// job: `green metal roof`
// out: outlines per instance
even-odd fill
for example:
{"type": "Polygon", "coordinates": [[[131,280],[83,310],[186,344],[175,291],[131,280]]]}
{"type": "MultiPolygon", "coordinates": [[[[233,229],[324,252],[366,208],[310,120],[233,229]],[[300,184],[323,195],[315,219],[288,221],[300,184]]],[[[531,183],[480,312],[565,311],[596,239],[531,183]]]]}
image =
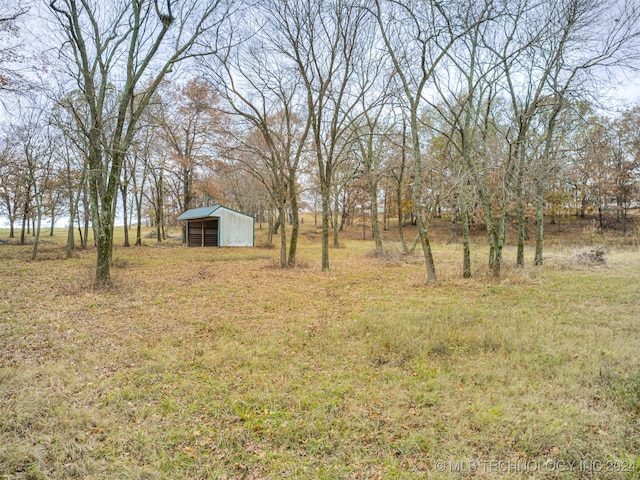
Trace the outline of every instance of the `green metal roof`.
{"type": "Polygon", "coordinates": [[[188,220],[201,218],[205,218],[211,216],[221,206],[217,205],[215,206],[205,207],[192,209],[188,210],[177,217],[177,220],[188,220]]]}

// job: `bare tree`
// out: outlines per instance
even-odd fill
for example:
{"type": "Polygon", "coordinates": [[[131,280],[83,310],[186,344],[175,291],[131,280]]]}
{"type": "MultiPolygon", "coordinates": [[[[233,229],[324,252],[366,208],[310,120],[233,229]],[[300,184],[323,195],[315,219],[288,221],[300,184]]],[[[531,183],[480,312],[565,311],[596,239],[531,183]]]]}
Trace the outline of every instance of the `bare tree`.
{"type": "MultiPolygon", "coordinates": [[[[194,208],[194,181],[198,168],[212,159],[212,147],[215,143],[215,132],[222,129],[223,116],[219,108],[219,100],[216,93],[205,79],[194,77],[181,86],[167,81],[162,83],[158,91],[157,100],[150,112],[149,120],[162,132],[161,141],[166,147],[167,156],[170,161],[170,169],[180,185],[181,194],[178,198],[179,208],[183,211],[194,208]]],[[[165,175],[163,169],[154,169],[155,179],[165,175]]],[[[186,231],[183,227],[183,242],[186,242],[186,231]]],[[[154,203],[162,202],[161,198],[157,198],[154,203]]]]}
{"type": "Polygon", "coordinates": [[[460,34],[451,22],[452,15],[442,3],[434,1],[416,2],[396,2],[380,0],[374,0],[373,12],[378,23],[382,38],[393,68],[399,80],[409,123],[414,170],[414,181],[413,196],[419,236],[424,255],[428,282],[435,283],[437,278],[428,232],[428,224],[433,204],[425,205],[424,198],[423,161],[419,119],[426,89],[432,80],[440,63],[460,34]]]}
{"type": "Polygon", "coordinates": [[[88,142],[89,186],[93,227],[96,236],[97,252],[95,286],[104,287],[111,285],[110,268],[117,197],[123,163],[134,138],[139,120],[166,74],[179,62],[198,53],[195,48],[198,38],[206,31],[221,31],[227,16],[227,10],[222,0],[204,3],[193,1],[181,3],[177,11],[172,11],[172,2],[168,1],[164,11],[157,0],[152,3],[139,0],[128,2],[113,1],[94,3],[83,0],[52,0],[49,5],[55,20],[51,27],[59,34],[61,56],[76,87],[83,93],[81,99],[86,106],[87,114],[77,118],[80,129],[88,142]],[[113,118],[109,117],[110,110],[107,99],[111,89],[114,95],[113,118]]]}
{"type": "MultiPolygon", "coordinates": [[[[1,43],[0,52],[0,92],[21,94],[28,90],[31,86],[25,75],[26,71],[32,68],[28,65],[25,65],[26,56],[24,50],[20,44],[20,37],[21,21],[25,16],[29,10],[24,1],[12,1],[2,0],[0,3],[0,11],[2,11],[0,18],[0,39],[1,43]]],[[[0,101],[4,102],[5,98],[0,98],[0,101]]]]}
{"type": "MultiPolygon", "coordinates": [[[[87,233],[83,234],[80,225],[80,205],[85,196],[88,171],[87,159],[88,153],[87,139],[78,128],[77,116],[82,116],[78,99],[80,93],[76,91],[64,95],[58,100],[52,110],[51,119],[52,126],[58,130],[61,136],[56,153],[62,173],[65,195],[68,205],[69,222],[67,232],[66,258],[70,258],[75,245],[74,222],[78,221],[80,237],[82,248],[86,247],[87,233]]],[[[86,231],[88,233],[88,226],[87,211],[84,212],[86,231]]]]}
{"type": "Polygon", "coordinates": [[[0,151],[0,212],[5,215],[9,221],[9,239],[15,238],[15,223],[18,218],[20,211],[20,207],[23,203],[22,197],[24,193],[23,191],[25,187],[20,169],[20,164],[16,160],[16,145],[11,139],[11,135],[8,131],[2,138],[2,148],[0,151]]]}
{"type": "MultiPolygon", "coordinates": [[[[391,78],[385,71],[384,57],[373,50],[368,60],[359,64],[358,90],[363,92],[352,122],[351,127],[354,131],[352,136],[356,145],[357,157],[368,188],[368,193],[371,204],[371,225],[377,254],[382,253],[383,245],[382,233],[379,220],[379,206],[378,202],[379,184],[384,171],[385,157],[388,156],[391,143],[390,135],[395,127],[391,91],[392,87],[391,78]]],[[[376,30],[372,30],[370,34],[371,44],[374,44],[376,30]]]]}
{"type": "MultiPolygon", "coordinates": [[[[488,100],[487,96],[492,92],[487,83],[495,80],[495,65],[483,44],[483,40],[488,37],[500,16],[491,0],[483,2],[469,1],[461,11],[460,23],[465,26],[466,33],[447,51],[444,68],[436,75],[434,84],[441,100],[435,104],[431,103],[431,108],[438,113],[444,127],[436,128],[447,141],[444,149],[454,151],[459,171],[455,176],[457,180],[457,200],[462,228],[463,262],[462,275],[465,279],[471,277],[469,200],[472,181],[477,168],[477,157],[480,151],[482,116],[484,105],[488,100]]],[[[454,212],[452,222],[458,216],[454,212]]]]}
{"type": "Polygon", "coordinates": [[[307,0],[296,0],[288,2],[271,0],[265,3],[269,11],[270,24],[278,36],[274,46],[285,61],[292,64],[301,82],[306,105],[306,113],[311,124],[311,140],[317,164],[322,208],[322,271],[329,270],[329,237],[331,206],[331,186],[335,168],[349,144],[344,138],[348,133],[349,113],[357,103],[359,92],[353,90],[352,82],[356,71],[354,67],[358,56],[363,50],[360,40],[360,32],[364,25],[366,14],[353,0],[335,0],[324,2],[311,2],[307,0]]]}
{"type": "Polygon", "coordinates": [[[52,175],[54,143],[48,124],[50,123],[46,117],[48,113],[45,106],[35,105],[33,107],[25,111],[25,116],[21,118],[21,122],[13,126],[13,139],[18,145],[20,161],[24,162],[23,170],[26,174],[24,179],[29,185],[28,189],[31,193],[31,198],[34,203],[35,211],[33,212],[36,223],[34,230],[34,239],[31,259],[35,261],[37,257],[43,212],[43,198],[50,187],[49,183],[52,175]]]}
{"type": "Polygon", "coordinates": [[[127,160],[132,190],[133,201],[135,208],[136,227],[135,240],[135,246],[142,246],[142,225],[143,209],[145,194],[147,190],[147,183],[152,169],[159,169],[163,170],[167,169],[164,155],[156,155],[156,149],[161,143],[157,137],[158,130],[148,123],[137,135],[127,156],[127,160]]]}
{"type": "Polygon", "coordinates": [[[305,103],[301,91],[301,81],[290,63],[279,62],[277,51],[278,39],[275,30],[263,26],[260,19],[266,15],[267,11],[264,5],[260,5],[250,14],[248,10],[244,18],[247,25],[246,38],[234,47],[219,54],[215,63],[206,64],[207,74],[217,86],[226,102],[229,114],[235,117],[236,121],[227,134],[233,138],[234,147],[227,150],[227,156],[262,183],[278,213],[277,225],[280,233],[280,267],[295,266],[299,225],[298,192],[298,169],[308,147],[306,143],[311,127],[311,117],[304,114],[305,103]],[[286,216],[290,209],[292,230],[287,252],[286,216]]]}
{"type": "Polygon", "coordinates": [[[557,125],[561,120],[562,111],[574,103],[576,98],[585,97],[585,92],[589,92],[588,85],[593,83],[594,76],[620,69],[636,69],[640,53],[640,6],[634,2],[628,2],[581,0],[568,0],[561,4],[558,15],[552,20],[559,32],[550,43],[550,50],[559,57],[557,61],[552,62],[547,81],[550,94],[541,101],[543,112],[546,118],[546,126],[543,140],[544,148],[541,156],[535,181],[536,223],[536,246],[534,264],[540,266],[543,262],[543,237],[544,225],[543,206],[547,180],[556,167],[554,160],[557,125]],[[594,31],[600,32],[600,35],[593,35],[594,31]]]}

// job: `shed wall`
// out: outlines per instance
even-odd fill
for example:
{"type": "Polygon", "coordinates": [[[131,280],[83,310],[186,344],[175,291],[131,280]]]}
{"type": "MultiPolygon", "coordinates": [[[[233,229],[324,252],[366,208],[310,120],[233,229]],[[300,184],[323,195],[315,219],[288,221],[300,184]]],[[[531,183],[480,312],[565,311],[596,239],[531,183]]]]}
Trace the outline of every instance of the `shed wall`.
{"type": "Polygon", "coordinates": [[[220,237],[219,246],[254,246],[254,221],[252,217],[246,216],[232,210],[221,208],[214,213],[220,218],[219,237],[220,237]]]}

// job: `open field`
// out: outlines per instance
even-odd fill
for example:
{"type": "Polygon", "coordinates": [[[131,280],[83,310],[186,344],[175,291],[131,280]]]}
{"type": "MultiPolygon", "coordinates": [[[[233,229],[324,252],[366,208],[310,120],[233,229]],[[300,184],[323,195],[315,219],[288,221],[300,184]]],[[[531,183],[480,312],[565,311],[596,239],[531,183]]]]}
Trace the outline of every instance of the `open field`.
{"type": "Polygon", "coordinates": [[[0,478],[217,479],[468,478],[639,479],[640,471],[640,255],[637,248],[612,248],[605,266],[585,266],[570,260],[578,247],[551,247],[544,268],[513,269],[514,250],[508,249],[503,279],[493,280],[484,266],[486,251],[480,245],[473,246],[474,279],[460,280],[460,245],[437,243],[434,251],[440,278],[438,286],[426,287],[421,257],[402,257],[392,244],[384,258],[373,257],[371,241],[346,240],[343,248],[331,249],[332,272],[321,274],[319,236],[310,224],[301,238],[299,269],[278,270],[276,249],[187,249],[175,243],[114,250],[114,289],[106,292],[91,290],[94,252],[79,252],[66,261],[61,246],[42,244],[39,260],[29,263],[30,247],[0,244],[0,478]]]}

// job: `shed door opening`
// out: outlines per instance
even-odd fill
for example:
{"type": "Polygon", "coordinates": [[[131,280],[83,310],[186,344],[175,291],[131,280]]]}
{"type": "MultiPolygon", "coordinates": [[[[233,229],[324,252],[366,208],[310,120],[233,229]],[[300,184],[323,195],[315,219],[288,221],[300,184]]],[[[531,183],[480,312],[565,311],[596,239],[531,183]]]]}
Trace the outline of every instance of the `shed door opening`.
{"type": "Polygon", "coordinates": [[[193,221],[189,221],[188,226],[188,245],[191,247],[218,247],[218,217],[210,220],[193,221]]]}

